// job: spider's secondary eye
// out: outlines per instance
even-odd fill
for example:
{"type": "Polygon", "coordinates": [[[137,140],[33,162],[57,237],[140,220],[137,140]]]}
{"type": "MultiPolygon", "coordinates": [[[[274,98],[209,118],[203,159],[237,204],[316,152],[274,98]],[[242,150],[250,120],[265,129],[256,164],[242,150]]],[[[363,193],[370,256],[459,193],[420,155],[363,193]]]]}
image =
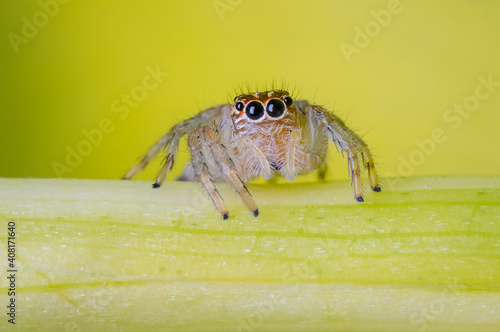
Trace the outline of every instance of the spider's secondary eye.
{"type": "Polygon", "coordinates": [[[284,113],[285,109],[285,105],[282,100],[276,99],[271,99],[267,104],[267,110],[268,114],[272,117],[279,117],[284,113]]]}
{"type": "Polygon", "coordinates": [[[246,113],[248,117],[252,120],[257,120],[261,118],[264,115],[265,111],[263,105],[259,102],[253,101],[249,103],[248,103],[246,107],[246,113]]]}
{"type": "Polygon", "coordinates": [[[292,98],[288,96],[284,98],[284,102],[287,106],[291,106],[293,102],[292,98]]]}
{"type": "Polygon", "coordinates": [[[238,102],[235,106],[235,107],[238,111],[242,111],[244,108],[244,104],[242,102],[238,102]]]}

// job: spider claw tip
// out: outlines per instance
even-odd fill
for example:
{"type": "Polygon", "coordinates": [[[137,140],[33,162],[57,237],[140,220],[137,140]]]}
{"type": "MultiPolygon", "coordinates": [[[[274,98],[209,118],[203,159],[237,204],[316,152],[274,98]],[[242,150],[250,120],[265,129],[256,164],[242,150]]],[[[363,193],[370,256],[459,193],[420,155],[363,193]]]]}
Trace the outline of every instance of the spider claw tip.
{"type": "Polygon", "coordinates": [[[259,210],[257,209],[254,211],[253,212],[254,217],[258,217],[259,213],[259,210]]]}
{"type": "Polygon", "coordinates": [[[358,197],[355,198],[357,202],[364,202],[364,200],[362,196],[358,197]]]}
{"type": "Polygon", "coordinates": [[[372,189],[374,192],[381,192],[381,187],[377,186],[372,189]]]}
{"type": "Polygon", "coordinates": [[[153,190],[154,189],[161,187],[160,186],[160,184],[156,182],[152,185],[153,190]]]}
{"type": "Polygon", "coordinates": [[[222,217],[224,219],[222,220],[227,220],[229,218],[229,214],[228,213],[224,213],[222,217]]]}

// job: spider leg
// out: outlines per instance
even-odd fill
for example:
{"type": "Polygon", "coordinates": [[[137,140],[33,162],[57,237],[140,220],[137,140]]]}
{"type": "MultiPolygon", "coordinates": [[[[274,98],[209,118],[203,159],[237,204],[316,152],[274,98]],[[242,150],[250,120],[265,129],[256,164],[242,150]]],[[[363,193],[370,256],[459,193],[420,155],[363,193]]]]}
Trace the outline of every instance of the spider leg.
{"type": "Polygon", "coordinates": [[[175,135],[168,145],[167,152],[164,162],[157,176],[155,183],[153,184],[153,188],[157,188],[161,186],[166,177],[173,167],[177,152],[179,143],[180,135],[175,135]]]}
{"type": "Polygon", "coordinates": [[[285,162],[281,171],[281,173],[287,180],[292,181],[295,177],[303,172],[309,170],[316,169],[320,164],[323,157],[314,151],[307,148],[305,150],[301,148],[301,142],[303,138],[303,134],[301,128],[295,128],[290,131],[287,145],[285,151],[285,162]]]}
{"type": "Polygon", "coordinates": [[[272,176],[272,172],[270,167],[269,162],[261,150],[246,136],[243,136],[238,139],[238,145],[243,152],[247,157],[246,159],[249,160],[251,159],[257,163],[260,171],[265,179],[270,179],[272,176]]]}
{"type": "Polygon", "coordinates": [[[131,179],[135,176],[150,163],[163,148],[164,147],[169,145],[172,139],[170,132],[163,136],[149,149],[145,155],[143,155],[139,163],[138,163],[131,168],[123,178],[127,180],[131,179]]]}
{"type": "Polygon", "coordinates": [[[324,125],[319,122],[317,117],[308,105],[307,101],[301,100],[296,100],[295,104],[297,111],[300,128],[300,138],[296,136],[299,135],[292,130],[290,142],[294,145],[287,147],[287,153],[289,154],[296,149],[298,145],[303,144],[305,154],[299,157],[299,160],[305,160],[309,170],[317,169],[317,175],[319,180],[325,180],[327,166],[326,168],[325,158],[328,146],[328,137],[325,132],[324,125]]]}
{"type": "Polygon", "coordinates": [[[371,189],[376,192],[382,191],[378,182],[378,178],[371,152],[365,142],[359,136],[346,126],[342,120],[322,107],[315,105],[309,105],[304,107],[306,113],[313,113],[318,125],[323,127],[326,134],[335,143],[336,147],[347,154],[348,163],[355,199],[360,202],[363,202],[362,191],[362,185],[360,167],[359,155],[361,155],[364,165],[368,170],[371,189]]]}
{"type": "Polygon", "coordinates": [[[363,150],[362,155],[363,159],[365,163],[366,168],[368,169],[368,173],[372,190],[376,192],[381,192],[381,188],[378,181],[378,175],[376,171],[373,159],[371,153],[367,147],[363,150]]]}
{"type": "Polygon", "coordinates": [[[204,159],[205,157],[205,152],[203,148],[203,143],[202,139],[203,135],[203,129],[199,128],[193,132],[188,136],[188,148],[191,154],[191,161],[196,176],[199,181],[208,194],[212,202],[218,211],[223,216],[223,220],[227,220],[229,216],[228,211],[221,196],[210,177],[207,164],[204,159]]]}
{"type": "Polygon", "coordinates": [[[228,154],[226,145],[229,143],[222,142],[221,136],[222,133],[215,120],[203,127],[203,134],[211,153],[211,156],[219,169],[224,179],[233,187],[249,210],[253,212],[254,216],[257,217],[259,212],[255,202],[235,170],[234,164],[228,154]]]}
{"type": "Polygon", "coordinates": [[[206,170],[201,170],[197,176],[200,182],[208,193],[214,205],[223,218],[223,220],[227,220],[229,218],[229,214],[221,196],[217,189],[211,180],[206,170]]]}
{"type": "Polygon", "coordinates": [[[164,180],[173,167],[177,152],[180,138],[198,128],[213,120],[223,117],[225,113],[230,113],[230,105],[219,105],[214,107],[204,110],[190,119],[181,122],[176,125],[167,133],[158,140],[147,152],[141,159],[140,162],[133,166],[123,178],[126,179],[131,179],[143,169],[165,148],[167,149],[167,153],[163,165],[153,186],[153,188],[158,188],[164,180]]]}
{"type": "Polygon", "coordinates": [[[354,195],[355,199],[359,202],[363,202],[364,200],[362,196],[362,185],[360,168],[358,155],[356,147],[350,147],[347,154],[348,162],[348,166],[350,171],[351,177],[351,181],[354,191],[354,195]]]}
{"type": "Polygon", "coordinates": [[[301,135],[299,130],[293,130],[291,133],[291,138],[288,142],[287,149],[286,149],[284,169],[283,172],[285,176],[289,181],[293,180],[296,176],[296,169],[295,165],[296,153],[296,146],[300,143],[301,135]]]}

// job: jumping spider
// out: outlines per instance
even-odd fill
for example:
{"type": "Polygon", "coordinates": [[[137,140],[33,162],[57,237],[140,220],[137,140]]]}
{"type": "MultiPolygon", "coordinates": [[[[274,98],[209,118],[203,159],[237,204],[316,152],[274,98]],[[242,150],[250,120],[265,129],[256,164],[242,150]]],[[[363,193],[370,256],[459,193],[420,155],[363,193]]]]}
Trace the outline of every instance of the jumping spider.
{"type": "Polygon", "coordinates": [[[381,192],[372,156],[365,142],[355,133],[346,126],[342,120],[318,105],[311,105],[305,100],[293,101],[288,92],[281,89],[240,95],[235,98],[233,105],[225,104],[206,109],[195,116],[176,125],[158,141],[123,178],[130,179],[149,164],[163,148],[167,149],[165,161],[152,188],[159,188],[173,167],[180,138],[188,134],[187,144],[191,155],[191,166],[197,179],[206,191],[218,211],[225,221],[229,215],[223,200],[213,182],[228,182],[240,196],[244,203],[256,217],[259,213],[257,206],[244,183],[258,176],[270,179],[277,172],[290,181],[300,174],[307,173],[319,168],[323,163],[330,138],[341,151],[346,153],[354,191],[354,198],[359,202],[363,202],[359,155],[368,171],[371,189],[376,192],[381,192]]]}

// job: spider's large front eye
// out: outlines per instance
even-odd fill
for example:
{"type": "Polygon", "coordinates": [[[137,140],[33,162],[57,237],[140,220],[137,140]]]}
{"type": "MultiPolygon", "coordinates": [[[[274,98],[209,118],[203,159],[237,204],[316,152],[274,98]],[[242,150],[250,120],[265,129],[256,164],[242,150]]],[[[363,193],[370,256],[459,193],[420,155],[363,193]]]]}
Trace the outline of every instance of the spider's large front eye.
{"type": "Polygon", "coordinates": [[[271,99],[267,104],[267,113],[272,117],[279,117],[284,113],[285,109],[285,104],[279,99],[271,99]]]}
{"type": "Polygon", "coordinates": [[[265,111],[263,106],[260,102],[255,101],[249,102],[246,107],[246,115],[252,120],[257,120],[261,118],[264,115],[265,111]]]}

